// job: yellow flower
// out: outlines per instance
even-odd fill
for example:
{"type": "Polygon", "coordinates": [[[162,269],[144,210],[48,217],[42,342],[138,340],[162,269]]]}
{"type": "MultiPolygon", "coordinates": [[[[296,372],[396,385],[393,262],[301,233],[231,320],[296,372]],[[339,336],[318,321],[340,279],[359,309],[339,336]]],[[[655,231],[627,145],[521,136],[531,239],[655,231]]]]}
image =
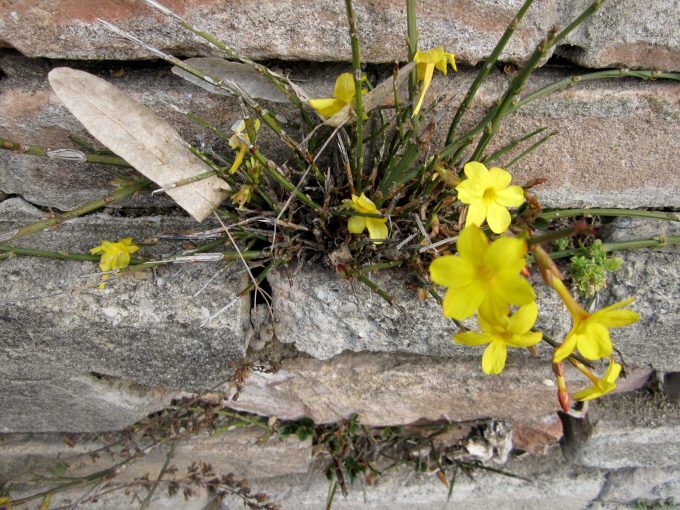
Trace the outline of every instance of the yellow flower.
{"type": "Polygon", "coordinates": [[[478,320],[481,332],[468,331],[454,336],[454,343],[475,346],[489,343],[485,350],[482,359],[482,369],[487,374],[500,374],[505,366],[508,346],[523,348],[533,346],[542,340],[542,333],[531,331],[537,319],[538,308],[535,301],[521,307],[511,316],[506,315],[491,317],[486,317],[480,312],[478,320]]]}
{"type": "Polygon", "coordinates": [[[448,287],[443,303],[443,311],[445,316],[459,320],[465,319],[473,315],[478,309],[488,318],[507,315],[507,304],[526,305],[535,300],[535,294],[529,282],[522,278],[519,273],[526,265],[527,242],[516,238],[504,237],[495,240],[489,245],[483,232],[474,224],[463,229],[458,238],[457,245],[459,255],[439,257],[432,262],[429,269],[432,281],[437,284],[448,287]]]}
{"type": "Polygon", "coordinates": [[[631,310],[623,310],[619,309],[634,301],[634,298],[628,298],[591,314],[582,308],[574,299],[559,278],[552,276],[551,284],[567,307],[572,317],[573,325],[571,330],[567,335],[563,343],[555,350],[553,359],[556,363],[562,361],[576,350],[586,359],[593,360],[610,356],[613,350],[608,328],[623,327],[631,324],[639,320],[639,314],[631,310]]]}
{"type": "Polygon", "coordinates": [[[616,388],[615,382],[621,371],[621,365],[615,362],[612,358],[608,367],[604,375],[601,379],[593,378],[593,386],[577,392],[574,395],[574,400],[585,401],[600,397],[610,392],[616,388]]]}
{"type": "MultiPolygon", "coordinates": [[[[131,237],[127,237],[114,242],[103,240],[101,245],[91,249],[90,252],[92,255],[101,254],[101,257],[99,266],[101,270],[105,272],[112,271],[116,269],[122,269],[128,266],[130,262],[130,254],[138,251],[140,247],[134,244],[131,237]]],[[[108,274],[102,275],[102,280],[106,280],[111,276],[108,274]]],[[[101,283],[98,289],[103,289],[106,283],[101,283]]]]}
{"type": "Polygon", "coordinates": [[[435,67],[445,75],[447,74],[447,64],[450,62],[452,68],[457,71],[454,54],[446,52],[442,47],[438,47],[425,52],[417,51],[413,60],[416,64],[417,74],[417,79],[423,82],[421,94],[418,102],[412,114],[417,115],[420,109],[426,92],[430,84],[435,67]]]}
{"type": "MultiPolygon", "coordinates": [[[[341,73],[336,80],[334,88],[333,98],[309,99],[309,105],[325,118],[329,118],[333,116],[337,113],[354,99],[356,91],[353,74],[351,73],[341,73]]],[[[366,93],[363,89],[361,93],[366,93]]]]}
{"type": "Polygon", "coordinates": [[[245,204],[249,202],[252,196],[253,186],[248,184],[244,184],[240,187],[239,191],[232,195],[232,204],[239,204],[239,209],[243,208],[245,204]]]}
{"type": "Polygon", "coordinates": [[[519,186],[510,184],[512,177],[510,173],[500,168],[494,167],[487,169],[481,162],[468,162],[463,169],[468,178],[456,186],[459,200],[463,203],[469,205],[466,221],[466,226],[473,224],[481,226],[486,219],[492,231],[499,234],[507,230],[511,222],[511,217],[507,207],[517,207],[523,204],[525,200],[523,189],[519,186]]]}
{"type": "MultiPolygon", "coordinates": [[[[348,229],[350,233],[357,234],[361,234],[367,227],[370,239],[383,240],[388,237],[388,228],[386,224],[387,218],[382,218],[363,216],[350,216],[348,223],[348,229]]],[[[360,197],[352,194],[352,201],[351,206],[355,211],[366,214],[380,214],[380,212],[372,201],[366,197],[363,192],[360,197]]],[[[376,244],[381,244],[381,242],[376,241],[376,244]]]]}
{"type": "MultiPolygon", "coordinates": [[[[249,149],[252,143],[246,130],[246,122],[241,118],[232,125],[231,129],[234,134],[229,140],[229,146],[233,149],[238,149],[238,152],[232,165],[229,171],[231,174],[235,173],[240,166],[246,153],[249,149]]],[[[260,129],[260,122],[258,118],[254,122],[254,128],[256,132],[260,129]]]]}

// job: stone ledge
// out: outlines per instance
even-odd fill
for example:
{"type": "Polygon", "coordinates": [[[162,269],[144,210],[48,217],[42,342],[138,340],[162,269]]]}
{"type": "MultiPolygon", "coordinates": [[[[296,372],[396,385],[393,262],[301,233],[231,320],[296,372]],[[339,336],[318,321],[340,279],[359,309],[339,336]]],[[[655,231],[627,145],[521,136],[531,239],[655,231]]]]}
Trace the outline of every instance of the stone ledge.
{"type": "MultiPolygon", "coordinates": [[[[146,50],[111,35],[95,22],[97,17],[108,20],[160,49],[186,55],[196,55],[208,51],[203,43],[138,0],[119,2],[105,0],[94,3],[53,3],[46,0],[31,0],[12,4],[0,16],[0,40],[33,57],[89,59],[137,59],[151,57],[146,50]]],[[[246,0],[232,4],[209,0],[175,1],[164,2],[179,14],[252,58],[321,61],[349,61],[351,55],[345,10],[341,2],[322,4],[309,0],[287,3],[246,0]]],[[[633,0],[625,0],[612,4],[605,3],[599,12],[564,40],[557,51],[578,64],[593,67],[644,67],[660,69],[680,69],[679,43],[673,19],[677,18],[677,4],[670,0],[658,1],[643,5],[633,0]]],[[[517,2],[468,2],[426,0],[418,3],[420,48],[442,46],[455,53],[460,61],[475,64],[489,54],[521,4],[517,2]]],[[[362,57],[367,62],[390,62],[406,58],[406,15],[403,2],[389,1],[378,3],[360,0],[355,3],[362,57]]],[[[552,26],[564,27],[587,6],[586,2],[561,3],[554,0],[538,0],[528,12],[501,58],[506,61],[524,61],[552,26]]]]}
{"type": "MultiPolygon", "coordinates": [[[[541,203],[550,207],[680,207],[680,184],[678,176],[668,164],[669,149],[680,144],[680,104],[677,85],[669,82],[643,82],[632,78],[587,83],[530,104],[505,121],[491,149],[541,127],[559,131],[558,135],[514,167],[515,181],[521,184],[533,178],[544,177],[549,180],[535,190],[541,203]]],[[[55,147],[71,147],[68,132],[87,137],[82,127],[50,91],[45,75],[55,63],[38,63],[13,55],[0,53],[0,66],[7,73],[0,98],[0,135],[22,142],[55,147]]],[[[109,193],[110,174],[104,167],[54,161],[0,151],[0,191],[23,196],[35,204],[67,209],[109,193]]],[[[109,79],[173,124],[186,140],[199,145],[215,146],[219,153],[226,149],[165,103],[171,103],[192,111],[227,130],[239,114],[238,103],[231,98],[210,94],[170,74],[167,69],[124,66],[124,77],[109,79]]],[[[348,66],[291,65],[291,77],[298,80],[313,98],[331,95],[335,77],[348,66]]],[[[475,119],[503,93],[509,77],[495,72],[481,89],[461,128],[470,127],[475,119]]],[[[431,100],[442,94],[462,97],[474,77],[474,72],[462,70],[444,77],[437,72],[430,91],[431,100]]],[[[290,157],[286,148],[262,129],[262,150],[270,157],[282,161],[290,157]]],[[[537,72],[530,86],[530,91],[571,75],[563,69],[544,69],[537,72]]],[[[151,197],[145,192],[138,199],[127,202],[126,206],[169,207],[170,202],[157,195],[151,197]]],[[[433,147],[440,147],[453,112],[446,112],[433,138],[433,147]]],[[[78,67],[107,77],[107,71],[90,63],[78,63],[78,67]]],[[[283,115],[295,119],[296,113],[288,106],[280,109],[283,115]]],[[[500,166],[510,161],[509,157],[498,162],[500,166]]]]}
{"type": "MultiPolygon", "coordinates": [[[[165,405],[173,395],[170,391],[154,392],[157,385],[189,391],[209,388],[227,379],[231,372],[227,361],[244,356],[250,330],[250,298],[236,296],[247,284],[243,273],[223,272],[199,296],[191,296],[221,268],[215,264],[172,266],[142,274],[143,279],[127,278],[112,279],[103,292],[96,288],[100,278],[96,263],[61,261],[27,257],[15,257],[0,262],[0,285],[2,320],[0,324],[0,387],[0,431],[98,431],[122,428],[165,405]],[[116,377],[147,386],[136,391],[118,387],[116,377]],[[202,321],[230,302],[235,302],[228,313],[223,313],[201,328],[202,321]],[[92,377],[92,373],[107,376],[103,379],[92,377]]],[[[103,240],[131,236],[135,239],[196,228],[193,220],[180,218],[116,218],[115,222],[105,215],[93,215],[67,222],[56,231],[46,231],[23,239],[23,245],[66,251],[85,251],[103,240]]],[[[18,199],[10,199],[0,204],[0,231],[4,232],[35,220],[41,213],[18,199]]],[[[171,245],[162,243],[140,250],[142,256],[175,253],[178,243],[174,240],[171,245]]]]}

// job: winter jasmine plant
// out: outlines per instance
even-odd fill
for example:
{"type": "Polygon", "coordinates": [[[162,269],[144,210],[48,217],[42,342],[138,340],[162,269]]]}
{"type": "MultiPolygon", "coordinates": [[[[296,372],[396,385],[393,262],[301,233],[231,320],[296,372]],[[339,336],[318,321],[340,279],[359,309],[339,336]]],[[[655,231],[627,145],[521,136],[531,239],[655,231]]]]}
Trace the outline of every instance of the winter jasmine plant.
{"type": "MultiPolygon", "coordinates": [[[[455,57],[442,47],[418,49],[416,0],[406,0],[406,46],[402,63],[367,69],[361,59],[362,19],[357,17],[351,0],[345,0],[352,60],[320,97],[311,99],[304,86],[252,60],[154,0],[141,0],[203,40],[224,57],[227,66],[200,59],[179,60],[102,19],[102,30],[141,45],[207,90],[230,94],[240,114],[212,123],[178,106],[174,108],[214,137],[214,143],[189,144],[176,133],[157,140],[148,134],[172,129],[142,106],[128,100],[122,108],[121,92],[99,78],[78,73],[78,80],[91,80],[111,104],[106,114],[113,120],[102,131],[102,110],[87,111],[87,100],[71,107],[77,117],[110,151],[79,143],[78,160],[118,166],[134,166],[145,177],[117,178],[112,194],[77,208],[0,235],[0,255],[50,256],[70,260],[99,261],[102,272],[125,268],[138,248],[128,236],[116,242],[104,241],[88,254],[43,251],[16,246],[15,240],[151,189],[171,196],[197,220],[211,216],[219,223],[219,238],[178,246],[175,255],[146,262],[141,268],[191,261],[238,261],[249,275],[248,287],[239,290],[269,301],[269,295],[260,285],[274,268],[312,259],[336,270],[338,277],[359,282],[390,304],[399,305],[373,276],[379,271],[399,269],[412,284],[414,296],[431,297],[457,328],[450,341],[479,350],[481,371],[502,378],[509,353],[545,354],[555,374],[560,405],[569,412],[571,399],[587,401],[612,392],[625,363],[614,359],[616,335],[609,330],[628,326],[639,319],[632,297],[590,313],[573,295],[568,266],[559,268],[555,260],[586,254],[595,242],[592,226],[578,218],[589,215],[599,218],[626,215],[680,221],[674,213],[607,209],[546,211],[540,201],[540,179],[522,182],[507,169],[523,167],[526,155],[538,149],[556,133],[517,133],[505,144],[494,138],[503,120],[522,107],[555,92],[598,78],[679,79],[678,73],[618,69],[588,73],[546,85],[528,94],[524,92],[533,72],[570,33],[600,8],[602,0],[594,0],[570,24],[547,35],[508,82],[504,94],[480,117],[461,124],[477,94],[533,0],[525,1],[462,98],[432,97],[432,80],[457,80],[455,57]],[[557,295],[571,316],[572,328],[563,338],[552,339],[541,329],[538,285],[557,295]],[[564,362],[574,365],[592,386],[569,395],[564,362]],[[123,116],[133,108],[145,122],[139,127],[123,116]],[[597,360],[609,360],[601,377],[593,373],[597,360]],[[435,134],[443,127],[446,136],[440,144],[435,134]],[[156,171],[162,163],[168,172],[159,176],[156,171]]],[[[588,274],[597,276],[596,289],[605,284],[604,251],[680,243],[680,235],[607,244],[588,274]]],[[[55,93],[67,103],[73,74],[55,69],[50,77],[55,93]]],[[[42,157],[54,152],[0,138],[0,147],[42,157]]]]}

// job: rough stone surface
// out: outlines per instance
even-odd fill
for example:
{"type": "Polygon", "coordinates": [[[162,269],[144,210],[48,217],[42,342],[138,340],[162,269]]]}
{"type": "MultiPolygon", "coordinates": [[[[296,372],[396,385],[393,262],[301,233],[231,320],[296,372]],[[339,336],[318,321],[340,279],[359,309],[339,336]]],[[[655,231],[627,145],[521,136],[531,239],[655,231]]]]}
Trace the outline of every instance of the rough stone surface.
{"type": "Polygon", "coordinates": [[[680,484],[680,470],[652,468],[635,468],[615,471],[608,474],[606,483],[598,499],[602,501],[621,504],[632,503],[640,499],[649,499],[654,500],[659,499],[658,493],[672,484],[680,484]]]}
{"type": "MultiPolygon", "coordinates": [[[[199,296],[191,297],[219,270],[218,264],[171,266],[143,274],[143,278],[113,278],[103,291],[96,289],[99,280],[97,263],[91,263],[15,257],[0,262],[0,290],[2,294],[0,332],[1,359],[0,364],[0,431],[95,431],[121,428],[161,407],[172,396],[167,392],[153,390],[156,385],[188,391],[211,387],[229,377],[228,361],[244,355],[249,324],[249,297],[237,298],[237,293],[246,286],[243,275],[223,272],[199,296]],[[200,328],[203,321],[231,301],[234,306],[200,328]],[[131,381],[118,384],[116,377],[131,381]]],[[[176,218],[116,218],[115,223],[102,214],[69,221],[57,230],[26,238],[19,244],[47,249],[84,252],[103,240],[131,236],[136,240],[167,233],[196,229],[193,221],[176,218]]],[[[18,199],[11,199],[0,204],[0,231],[4,232],[40,218],[40,212],[18,199]]],[[[145,256],[176,253],[179,241],[161,242],[157,246],[141,248],[140,255],[145,256]]]]}
{"type": "Polygon", "coordinates": [[[588,414],[592,429],[590,436],[584,440],[571,444],[569,449],[565,451],[573,461],[581,465],[606,469],[641,468],[656,468],[675,473],[674,477],[678,476],[680,461],[680,407],[665,400],[660,392],[650,393],[644,389],[637,392],[618,395],[595,401],[591,405],[588,414]]]}
{"type": "MultiPolygon", "coordinates": [[[[549,142],[514,166],[515,182],[523,183],[537,177],[545,177],[549,181],[534,190],[546,207],[680,207],[680,181],[668,162],[669,148],[680,144],[680,90],[676,84],[662,81],[644,82],[634,79],[587,83],[530,104],[503,123],[494,147],[541,127],[559,131],[549,142]]],[[[63,107],[49,89],[46,76],[53,63],[30,61],[11,53],[0,53],[0,66],[6,74],[0,99],[0,136],[25,143],[55,147],[74,147],[67,134],[89,137],[77,120],[63,107]]],[[[227,131],[239,114],[239,104],[231,98],[210,94],[172,75],[167,68],[147,67],[134,64],[121,64],[124,74],[120,79],[109,76],[119,65],[72,64],[109,79],[173,124],[186,140],[198,146],[214,147],[220,154],[230,151],[170,107],[169,103],[194,112],[227,131]]],[[[33,203],[64,209],[110,194],[111,172],[102,166],[67,163],[0,151],[0,191],[21,195],[33,203]]],[[[314,97],[330,96],[337,73],[348,70],[346,65],[291,65],[287,72],[314,97]]],[[[503,93],[508,77],[493,72],[490,80],[482,86],[462,129],[472,126],[486,108],[503,93]]],[[[444,77],[437,73],[429,94],[430,99],[445,94],[462,96],[475,76],[474,72],[463,71],[444,77]]],[[[278,162],[290,158],[288,150],[262,130],[262,150],[278,162]]],[[[529,86],[529,91],[570,75],[562,69],[546,69],[537,72],[529,86]]],[[[125,206],[168,207],[172,202],[159,195],[142,194],[137,199],[126,202],[125,206]]],[[[441,146],[452,112],[443,116],[432,142],[432,149],[441,146]]],[[[276,109],[293,120],[298,117],[290,108],[276,109]]],[[[501,166],[517,154],[511,154],[498,161],[501,166]]]]}
{"type": "MultiPolygon", "coordinates": [[[[306,265],[295,269],[272,272],[269,277],[274,299],[274,330],[279,340],[285,343],[294,343],[297,349],[319,359],[327,359],[345,350],[405,352],[448,357],[458,360],[475,358],[480,359],[482,350],[454,344],[452,340],[457,328],[452,321],[443,316],[441,307],[431,298],[421,302],[416,295],[417,283],[406,274],[395,271],[381,271],[370,277],[391,295],[398,306],[392,306],[364,285],[344,279],[334,271],[315,265],[306,265]]],[[[540,300],[545,305],[540,312],[539,323],[552,336],[568,331],[568,318],[560,309],[559,299],[543,285],[537,284],[540,300]]],[[[527,358],[527,352],[510,349],[509,360],[527,358]]],[[[475,320],[469,320],[464,323],[473,329],[477,327],[475,320]]]]}
{"type": "Polygon", "coordinates": [[[327,361],[308,358],[297,358],[284,361],[280,370],[272,374],[253,372],[249,377],[237,401],[225,401],[226,405],[235,409],[265,415],[274,415],[282,419],[298,419],[304,416],[312,417],[317,423],[327,423],[348,418],[355,412],[364,424],[374,426],[412,423],[420,419],[461,421],[482,419],[488,417],[511,422],[546,416],[558,408],[549,365],[525,357],[510,359],[502,375],[497,377],[486,376],[481,370],[479,360],[451,360],[406,354],[372,353],[345,353],[327,361]]]}
{"type": "MultiPolygon", "coordinates": [[[[505,510],[541,510],[547,508],[557,508],[565,510],[583,509],[597,496],[604,483],[604,476],[598,471],[569,466],[557,457],[537,460],[517,459],[502,468],[507,471],[529,478],[529,482],[479,470],[474,471],[472,479],[459,473],[450,500],[447,502],[447,489],[436,476],[416,475],[410,465],[380,478],[372,486],[364,486],[359,480],[351,489],[347,497],[337,494],[333,507],[344,510],[384,510],[388,509],[407,510],[453,509],[458,508],[485,510],[489,508],[501,508],[505,510]]],[[[285,509],[311,510],[321,508],[328,492],[328,481],[319,473],[303,476],[282,477],[262,482],[258,487],[266,492],[285,509]]]]}
{"type": "MultiPolygon", "coordinates": [[[[668,149],[679,142],[680,99],[677,86],[665,82],[641,83],[635,79],[585,84],[530,105],[505,123],[499,135],[499,144],[544,125],[561,133],[515,167],[516,181],[521,182],[537,177],[547,177],[549,182],[536,190],[545,206],[614,206],[635,207],[680,206],[677,179],[667,163],[668,149]]],[[[88,137],[77,121],[57,100],[48,87],[46,75],[52,65],[46,63],[36,64],[11,54],[0,55],[0,67],[5,69],[5,91],[0,97],[0,135],[23,142],[51,146],[72,146],[68,132],[88,137]]],[[[166,69],[146,68],[125,64],[123,77],[109,79],[178,127],[181,134],[192,143],[213,145],[216,137],[208,136],[166,103],[175,104],[227,129],[239,114],[238,104],[230,98],[210,94],[171,75],[166,69]]],[[[75,207],[85,199],[98,198],[108,193],[110,176],[104,167],[43,160],[35,157],[8,154],[1,151],[0,156],[4,168],[0,174],[0,190],[22,195],[32,202],[63,208],[75,207]]],[[[314,97],[330,95],[334,77],[347,67],[293,66],[292,75],[314,97]]],[[[479,116],[503,91],[507,78],[495,74],[481,89],[471,111],[471,119],[479,116]]],[[[463,93],[475,75],[470,71],[446,77],[436,76],[430,95],[463,93]]],[[[562,70],[546,70],[536,74],[534,86],[539,87],[566,76],[562,70]]],[[[278,142],[265,137],[263,142],[266,154],[287,159],[287,152],[278,142]]],[[[118,68],[76,64],[105,77],[118,68]]],[[[442,143],[445,128],[434,139],[434,147],[442,143]]],[[[447,125],[452,114],[446,114],[440,125],[447,125]]],[[[288,108],[283,108],[283,114],[296,115],[288,108]]]]}
{"type": "MultiPolygon", "coordinates": [[[[0,15],[0,39],[30,56],[87,59],[125,59],[147,58],[151,55],[142,48],[113,36],[95,22],[97,17],[108,20],[157,47],[188,55],[203,54],[207,51],[202,42],[140,2],[101,0],[91,3],[52,3],[47,0],[9,1],[0,15]]],[[[349,61],[351,53],[344,6],[340,3],[322,4],[308,0],[297,2],[259,2],[248,0],[227,4],[213,0],[169,0],[165,4],[193,23],[253,58],[322,61],[349,61]]],[[[657,1],[647,6],[631,0],[603,4],[600,12],[564,41],[558,52],[580,64],[593,67],[646,67],[668,69],[680,69],[680,44],[674,22],[678,13],[677,3],[672,0],[657,1]]],[[[463,62],[476,63],[489,53],[522,3],[518,0],[466,2],[428,0],[418,3],[418,22],[420,46],[426,48],[443,45],[463,62]]],[[[388,62],[405,59],[406,12],[403,3],[395,1],[371,2],[364,0],[355,2],[363,60],[369,62],[388,62]]],[[[589,4],[585,1],[564,3],[553,0],[539,0],[532,6],[502,56],[505,61],[524,61],[553,25],[563,27],[589,4]]]]}
{"type": "MultiPolygon", "coordinates": [[[[178,443],[172,461],[180,476],[184,476],[191,462],[203,462],[211,464],[216,474],[234,473],[240,477],[256,479],[306,472],[311,461],[311,439],[302,442],[294,436],[281,440],[277,438],[262,441],[263,431],[256,427],[245,427],[211,435],[204,434],[194,435],[178,443]]],[[[106,468],[112,464],[110,456],[101,456],[97,462],[85,461],[87,454],[113,442],[86,435],[70,435],[73,446],[68,446],[58,434],[16,434],[3,436],[0,445],[0,484],[6,481],[24,482],[42,473],[48,473],[60,462],[69,465],[63,476],[85,476],[106,468]]],[[[150,453],[132,464],[121,473],[119,481],[128,481],[148,473],[152,476],[160,471],[169,451],[168,444],[153,449],[150,453]]]]}

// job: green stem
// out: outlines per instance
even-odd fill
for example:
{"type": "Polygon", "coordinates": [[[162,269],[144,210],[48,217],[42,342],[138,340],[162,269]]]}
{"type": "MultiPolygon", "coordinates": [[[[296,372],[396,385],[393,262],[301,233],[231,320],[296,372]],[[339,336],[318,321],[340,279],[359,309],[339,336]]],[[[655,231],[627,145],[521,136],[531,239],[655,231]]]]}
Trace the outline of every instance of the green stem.
{"type": "MultiPolygon", "coordinates": [[[[280,91],[287,97],[289,101],[299,109],[301,116],[307,127],[311,128],[313,125],[302,102],[291,84],[285,79],[273,73],[264,65],[257,63],[242,55],[208,32],[200,30],[183,18],[168,10],[162,10],[160,11],[169,16],[181,26],[203,39],[225,53],[228,57],[236,60],[251,67],[268,80],[280,91]]],[[[155,4],[151,6],[158,8],[155,4]]]]}
{"type": "Polygon", "coordinates": [[[576,231],[575,227],[571,227],[571,228],[555,231],[548,232],[544,234],[533,236],[527,239],[527,244],[530,246],[536,244],[551,242],[559,239],[572,236],[576,231]]]}
{"type": "Polygon", "coordinates": [[[150,181],[140,179],[133,183],[116,189],[113,194],[106,197],[89,202],[71,210],[48,219],[42,220],[10,232],[0,233],[0,241],[5,242],[14,240],[59,224],[69,220],[121,201],[141,190],[150,187],[150,181]]]}
{"type": "Polygon", "coordinates": [[[81,253],[71,253],[64,251],[54,251],[26,248],[10,245],[0,244],[0,252],[5,253],[11,256],[28,256],[52,258],[62,260],[85,261],[91,261],[96,262],[100,260],[101,256],[81,253]]]}
{"type": "Polygon", "coordinates": [[[389,269],[399,267],[403,264],[404,260],[392,260],[394,261],[372,264],[361,267],[359,270],[361,274],[369,273],[373,271],[389,269]]]}
{"type": "Polygon", "coordinates": [[[476,94],[479,88],[486,78],[517,27],[534,0],[526,0],[515,16],[507,27],[504,33],[487,59],[469,89],[465,97],[459,106],[453,119],[448,132],[445,145],[452,144],[456,130],[463,116],[476,94]]]}
{"type": "Polygon", "coordinates": [[[354,179],[356,184],[356,188],[360,193],[363,189],[363,169],[364,165],[363,146],[363,118],[362,95],[362,77],[360,53],[360,43],[358,38],[356,18],[353,8],[352,0],[345,0],[352,52],[352,57],[353,73],[355,88],[355,94],[354,101],[356,117],[356,139],[355,172],[354,179]]]}
{"type": "MultiPolygon", "coordinates": [[[[680,244],[680,236],[666,236],[660,235],[651,238],[616,242],[606,243],[602,243],[602,248],[606,253],[625,250],[649,248],[661,248],[668,245],[680,244]]],[[[576,248],[567,250],[551,252],[549,256],[553,259],[557,259],[569,257],[576,255],[584,255],[588,253],[587,249],[583,248],[576,248]]]]}
{"type": "Polygon", "coordinates": [[[530,102],[560,90],[571,88],[585,82],[602,79],[613,79],[627,77],[635,77],[646,81],[660,79],[680,80],[680,73],[664,73],[656,71],[644,70],[638,70],[634,71],[623,69],[614,70],[601,71],[580,75],[574,75],[555,82],[539,89],[527,95],[509,108],[508,113],[512,113],[530,102]]]}
{"type": "MultiPolygon", "coordinates": [[[[225,133],[211,124],[200,116],[191,112],[187,112],[186,114],[188,118],[200,126],[210,131],[219,137],[229,146],[230,141],[230,137],[225,133]]],[[[269,195],[265,193],[250,175],[248,172],[244,172],[243,174],[253,187],[256,193],[262,197],[269,206],[271,210],[278,214],[279,211],[273,199],[269,195]]]]}
{"type": "Polygon", "coordinates": [[[505,165],[506,170],[511,167],[519,161],[538,148],[545,143],[551,138],[560,133],[557,131],[553,131],[533,144],[518,155],[505,165]]]}
{"type": "MultiPolygon", "coordinates": [[[[46,157],[53,160],[72,160],[75,158],[61,158],[50,154],[54,149],[45,148],[40,146],[30,145],[26,145],[10,141],[4,138],[0,137],[0,148],[27,155],[46,157]]],[[[72,148],[68,150],[76,153],[88,163],[100,164],[124,167],[132,167],[125,160],[115,155],[86,153],[72,148]]]]}
{"type": "MultiPolygon", "coordinates": [[[[418,37],[416,15],[416,0],[407,0],[407,27],[408,49],[408,62],[412,62],[418,49],[418,37]]],[[[410,105],[411,103],[410,111],[413,107],[415,103],[417,92],[417,69],[414,67],[409,76],[409,88],[408,86],[410,105]]]]}
{"type": "Polygon", "coordinates": [[[653,211],[629,209],[599,208],[581,208],[579,209],[564,209],[547,211],[540,214],[538,218],[549,220],[560,218],[584,216],[628,217],[639,217],[680,222],[680,216],[676,213],[657,211],[653,211]]]}
{"type": "Polygon", "coordinates": [[[287,179],[278,171],[275,163],[267,159],[259,150],[254,148],[253,153],[254,157],[261,163],[266,171],[287,190],[295,195],[296,198],[316,211],[320,211],[321,207],[314,201],[301,191],[287,179]]]}
{"type": "Polygon", "coordinates": [[[591,15],[598,10],[603,0],[596,0],[587,8],[581,14],[559,33],[552,32],[538,45],[525,65],[515,78],[511,82],[498,107],[491,122],[486,127],[470,159],[474,161],[478,159],[484,151],[497,129],[503,117],[509,113],[509,108],[517,95],[522,91],[527,81],[536,67],[549,51],[553,47],[564,38],[591,15]]]}
{"type": "Polygon", "coordinates": [[[511,151],[517,147],[521,143],[541,133],[548,128],[543,127],[529,133],[519,138],[512,141],[506,145],[483,159],[482,163],[488,166],[492,162],[498,159],[507,153],[511,151]]]}
{"type": "Polygon", "coordinates": [[[367,277],[361,274],[355,274],[354,276],[360,281],[366,285],[388,303],[393,306],[394,301],[391,295],[380,287],[378,284],[371,280],[367,277]]]}

